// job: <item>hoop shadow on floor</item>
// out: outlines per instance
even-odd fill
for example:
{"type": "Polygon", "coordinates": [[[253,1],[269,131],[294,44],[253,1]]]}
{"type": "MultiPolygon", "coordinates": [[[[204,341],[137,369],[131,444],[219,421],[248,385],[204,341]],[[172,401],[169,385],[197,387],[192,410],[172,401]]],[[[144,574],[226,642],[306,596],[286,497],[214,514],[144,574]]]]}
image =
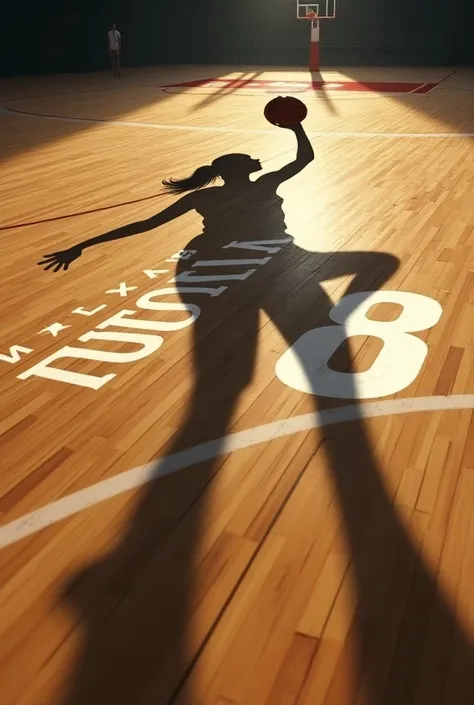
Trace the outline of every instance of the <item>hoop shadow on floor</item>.
{"type": "MultiPolygon", "coordinates": [[[[166,705],[198,705],[190,675],[199,665],[199,658],[237,594],[246,569],[236,568],[234,583],[226,594],[217,595],[212,609],[198,626],[191,617],[212,587],[226,560],[238,564],[239,537],[224,529],[207,555],[197,555],[208,520],[213,482],[223,463],[218,456],[176,474],[167,474],[166,459],[160,469],[162,477],[145,488],[126,531],[108,556],[73,579],[66,592],[68,604],[79,614],[85,630],[84,643],[64,705],[166,705]]],[[[223,439],[231,426],[240,396],[252,382],[255,369],[261,311],[265,312],[290,348],[307,329],[332,324],[328,316],[332,304],[320,282],[345,275],[354,275],[345,294],[375,291],[387,283],[400,264],[394,256],[378,252],[345,252],[317,253],[301,250],[287,233],[281,199],[276,193],[280,178],[267,175],[254,182],[205,189],[180,199],[204,217],[204,232],[185,247],[195,255],[178,263],[180,295],[190,311],[201,310],[193,325],[191,362],[194,381],[184,420],[166,452],[171,455],[211,440],[223,439]],[[233,241],[267,241],[267,250],[253,251],[226,247],[233,241]],[[226,288],[220,295],[192,291],[192,287],[226,288]],[[215,265],[216,260],[248,259],[249,263],[215,265]],[[207,282],[197,281],[196,276],[208,276],[207,282]],[[253,260],[268,257],[264,265],[253,260]]],[[[349,552],[357,607],[351,631],[355,641],[357,679],[368,705],[407,705],[414,702],[429,705],[443,702],[450,651],[457,654],[449,678],[458,681],[456,705],[473,702],[473,648],[399,517],[374,456],[361,414],[352,422],[328,428],[323,434],[327,465],[332,476],[349,552]]],[[[249,563],[256,560],[282,509],[290,500],[305,472],[299,468],[285,496],[263,529],[249,563]]],[[[337,353],[345,371],[347,398],[357,405],[357,393],[350,347],[345,341],[337,353]]],[[[339,705],[354,703],[355,693],[344,700],[333,681],[329,693],[339,705]]],[[[314,395],[314,410],[320,411],[335,403],[314,395]]],[[[302,683],[302,703],[306,703],[304,689],[311,690],[311,668],[307,683],[302,683]]],[[[167,213],[168,220],[184,211],[178,208],[167,213]]],[[[140,231],[140,227],[129,226],[125,234],[140,231]]],[[[280,394],[289,393],[281,383],[280,394]]]]}

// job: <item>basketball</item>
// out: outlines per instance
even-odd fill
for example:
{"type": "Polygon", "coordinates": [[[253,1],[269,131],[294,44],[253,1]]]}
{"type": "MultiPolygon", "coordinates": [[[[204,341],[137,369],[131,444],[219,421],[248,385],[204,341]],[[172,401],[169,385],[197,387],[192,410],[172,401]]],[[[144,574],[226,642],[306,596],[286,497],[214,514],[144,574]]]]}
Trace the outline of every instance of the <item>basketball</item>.
{"type": "Polygon", "coordinates": [[[284,127],[293,126],[301,123],[307,117],[307,107],[303,102],[296,98],[289,96],[278,96],[265,105],[264,113],[265,117],[271,124],[284,127]]]}

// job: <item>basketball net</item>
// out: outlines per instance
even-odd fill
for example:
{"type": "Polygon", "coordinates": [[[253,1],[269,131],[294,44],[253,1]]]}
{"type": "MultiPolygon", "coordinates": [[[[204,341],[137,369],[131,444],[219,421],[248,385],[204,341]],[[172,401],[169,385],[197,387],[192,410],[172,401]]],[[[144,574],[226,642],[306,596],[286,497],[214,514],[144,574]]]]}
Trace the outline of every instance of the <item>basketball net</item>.
{"type": "Polygon", "coordinates": [[[318,19],[318,15],[313,9],[306,14],[307,19],[311,20],[311,27],[314,28],[317,26],[318,19]]]}

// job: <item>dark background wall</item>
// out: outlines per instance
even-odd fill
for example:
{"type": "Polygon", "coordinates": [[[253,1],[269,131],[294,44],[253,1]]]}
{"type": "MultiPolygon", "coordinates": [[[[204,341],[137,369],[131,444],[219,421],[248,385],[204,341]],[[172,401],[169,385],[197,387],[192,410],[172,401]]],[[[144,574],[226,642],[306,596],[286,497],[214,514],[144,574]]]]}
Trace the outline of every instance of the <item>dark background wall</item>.
{"type": "MultiPolygon", "coordinates": [[[[112,22],[116,22],[123,35],[123,62],[130,66],[181,63],[304,65],[307,59],[308,23],[296,21],[295,0],[156,0],[45,0],[41,2],[6,0],[10,6],[2,10],[0,24],[0,74],[7,75],[53,72],[86,72],[108,67],[106,34],[112,22]]],[[[474,64],[473,0],[462,0],[462,6],[454,0],[358,0],[339,0],[338,20],[322,23],[321,43],[324,65],[455,65],[474,64]]]]}

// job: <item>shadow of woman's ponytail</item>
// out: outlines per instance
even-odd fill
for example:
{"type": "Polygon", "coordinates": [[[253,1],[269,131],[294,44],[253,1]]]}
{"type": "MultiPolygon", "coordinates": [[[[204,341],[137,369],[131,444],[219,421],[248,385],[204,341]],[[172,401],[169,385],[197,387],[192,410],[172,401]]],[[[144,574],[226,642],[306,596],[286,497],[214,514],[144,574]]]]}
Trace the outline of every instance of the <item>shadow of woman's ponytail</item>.
{"type": "Polygon", "coordinates": [[[199,168],[189,177],[181,179],[175,179],[163,180],[163,184],[167,192],[180,193],[200,189],[214,182],[218,178],[218,174],[216,174],[213,167],[208,165],[199,168]]]}

